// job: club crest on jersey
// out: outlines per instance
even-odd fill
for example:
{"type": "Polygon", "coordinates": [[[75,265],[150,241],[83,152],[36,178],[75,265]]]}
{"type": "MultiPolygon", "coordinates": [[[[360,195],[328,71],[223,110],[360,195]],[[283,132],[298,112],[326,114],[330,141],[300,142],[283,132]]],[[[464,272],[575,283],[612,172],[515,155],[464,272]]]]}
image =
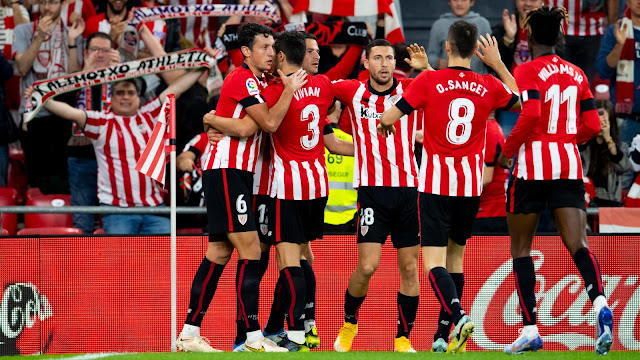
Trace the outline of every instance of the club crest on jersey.
{"type": "Polygon", "coordinates": [[[260,230],[263,235],[267,235],[268,231],[268,225],[266,224],[260,224],[260,230]]]}
{"type": "Polygon", "coordinates": [[[250,96],[258,95],[260,91],[259,90],[258,85],[255,79],[251,78],[250,78],[246,80],[246,87],[248,92],[250,96]]]}
{"type": "Polygon", "coordinates": [[[368,234],[369,226],[367,225],[362,225],[360,230],[361,235],[366,236],[367,232],[368,234]]]}
{"type": "Polygon", "coordinates": [[[238,217],[238,221],[239,221],[241,225],[245,225],[247,223],[248,215],[246,214],[239,214],[238,217]]]}

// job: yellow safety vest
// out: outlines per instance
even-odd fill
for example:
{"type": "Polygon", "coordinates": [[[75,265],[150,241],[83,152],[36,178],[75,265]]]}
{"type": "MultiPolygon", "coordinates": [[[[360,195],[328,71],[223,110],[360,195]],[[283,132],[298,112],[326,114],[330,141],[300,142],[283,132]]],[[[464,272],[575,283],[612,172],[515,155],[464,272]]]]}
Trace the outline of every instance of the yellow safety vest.
{"type": "MultiPolygon", "coordinates": [[[[340,225],[345,224],[354,218],[357,208],[357,193],[353,186],[354,157],[331,154],[326,148],[325,150],[325,161],[328,174],[329,188],[329,192],[328,201],[325,210],[325,223],[333,225],[340,225]]],[[[333,130],[337,138],[346,141],[353,142],[352,136],[338,129],[334,128],[333,130]]]]}

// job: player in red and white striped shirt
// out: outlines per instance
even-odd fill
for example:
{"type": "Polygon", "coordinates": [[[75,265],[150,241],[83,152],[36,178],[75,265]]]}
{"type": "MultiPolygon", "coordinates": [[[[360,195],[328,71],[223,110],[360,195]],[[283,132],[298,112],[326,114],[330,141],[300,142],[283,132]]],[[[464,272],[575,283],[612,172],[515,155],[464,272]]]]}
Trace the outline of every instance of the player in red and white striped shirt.
{"type": "Polygon", "coordinates": [[[598,263],[594,255],[587,247],[586,218],[581,162],[576,144],[585,142],[600,132],[600,121],[586,76],[580,68],[558,57],[555,53],[555,46],[559,40],[556,30],[566,15],[564,8],[549,8],[545,6],[528,14],[525,23],[529,28],[529,46],[534,60],[518,67],[515,72],[516,80],[522,94],[522,111],[518,121],[506,141],[499,159],[501,166],[511,166],[513,155],[518,154],[517,165],[507,191],[507,221],[511,237],[511,250],[515,282],[521,305],[524,329],[515,342],[505,348],[505,352],[514,353],[537,350],[543,346],[536,324],[535,272],[531,252],[534,234],[542,211],[546,208],[551,209],[564,244],[571,255],[584,280],[588,295],[593,303],[597,317],[595,350],[599,354],[606,354],[612,345],[612,314],[605,297],[598,263]]]}
{"type": "MultiPolygon", "coordinates": [[[[401,283],[397,297],[398,307],[398,330],[395,340],[395,350],[401,352],[415,352],[408,338],[417,312],[419,289],[417,267],[419,252],[419,238],[417,196],[417,165],[413,154],[418,110],[402,117],[398,136],[385,139],[376,133],[376,127],[383,112],[393,106],[411,83],[411,79],[396,80],[393,76],[396,63],[394,46],[385,39],[378,39],[369,43],[366,49],[365,65],[369,73],[369,79],[365,81],[352,80],[338,81],[333,84],[338,100],[343,103],[350,115],[354,139],[354,150],[357,156],[354,163],[354,187],[358,188],[359,225],[358,230],[358,265],[351,275],[345,297],[345,311],[344,324],[339,332],[333,347],[340,352],[350,351],[353,340],[357,332],[357,313],[367,293],[370,280],[380,259],[382,247],[390,233],[393,246],[397,249],[398,265],[401,276],[401,283]]],[[[424,59],[423,66],[427,67],[426,54],[422,54],[424,59]]]]}
{"type": "Polygon", "coordinates": [[[483,158],[485,142],[486,123],[491,111],[497,108],[511,108],[518,100],[515,81],[500,58],[495,38],[482,39],[482,55],[478,55],[484,63],[494,69],[507,86],[491,75],[480,75],[470,70],[471,59],[478,50],[476,25],[463,21],[456,21],[449,29],[446,47],[450,67],[437,71],[422,72],[393,107],[383,114],[378,130],[386,136],[389,130],[395,131],[393,124],[402,116],[420,108],[424,109],[424,137],[419,189],[420,227],[422,238],[424,268],[436,295],[442,306],[438,331],[434,338],[433,351],[444,351],[451,322],[455,325],[451,343],[446,351],[455,353],[464,352],[467,339],[473,332],[474,325],[462,309],[459,299],[464,281],[462,264],[464,249],[477,213],[482,186],[483,158]]]}
{"type": "MultiPolygon", "coordinates": [[[[98,198],[101,205],[125,207],[144,206],[159,206],[163,204],[162,190],[158,184],[135,170],[135,166],[147,143],[151,134],[165,96],[172,92],[177,98],[195,83],[203,71],[192,71],[173,83],[157,98],[140,107],[139,89],[135,80],[124,80],[114,84],[112,90],[111,107],[105,111],[84,111],[54,100],[47,101],[45,108],[57,116],[73,121],[92,141],[98,163],[98,198]]],[[[138,222],[128,215],[103,215],[104,233],[156,233],[169,231],[169,222],[166,218],[149,215],[138,217],[138,222]],[[151,223],[160,224],[161,232],[158,227],[151,228],[151,223]]]]}

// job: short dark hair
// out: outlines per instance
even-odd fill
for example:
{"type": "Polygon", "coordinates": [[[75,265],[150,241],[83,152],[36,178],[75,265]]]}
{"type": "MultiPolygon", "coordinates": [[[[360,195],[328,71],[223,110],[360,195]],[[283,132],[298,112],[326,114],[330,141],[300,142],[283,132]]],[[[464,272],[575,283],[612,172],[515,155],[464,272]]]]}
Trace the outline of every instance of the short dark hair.
{"type": "Polygon", "coordinates": [[[398,42],[393,45],[395,53],[396,59],[399,59],[396,63],[396,68],[405,72],[409,72],[412,68],[404,59],[410,57],[408,50],[408,44],[404,42],[398,42]]]}
{"type": "Polygon", "coordinates": [[[124,79],[113,83],[113,85],[112,89],[115,89],[116,86],[121,83],[127,83],[131,84],[135,87],[137,95],[140,96],[141,94],[141,86],[138,79],[134,78],[129,78],[131,79],[124,79]]]}
{"type": "Polygon", "coordinates": [[[298,31],[286,31],[277,34],[275,42],[275,50],[276,54],[282,51],[285,55],[289,64],[301,66],[305,57],[306,47],[305,36],[298,31]]]}
{"type": "Polygon", "coordinates": [[[316,40],[317,42],[317,37],[314,35],[306,31],[299,31],[304,37],[305,41],[307,39],[316,40]]]}
{"type": "Polygon", "coordinates": [[[273,30],[269,27],[265,25],[256,23],[248,23],[241,25],[238,31],[238,42],[241,47],[245,46],[252,50],[255,41],[256,36],[262,35],[266,38],[274,35],[273,30]]]}
{"type": "Polygon", "coordinates": [[[472,57],[476,49],[478,38],[478,31],[476,25],[462,20],[460,20],[455,22],[450,26],[448,34],[448,39],[452,54],[453,54],[462,58],[468,58],[472,57]]]}
{"type": "Polygon", "coordinates": [[[86,40],[85,45],[85,49],[88,50],[91,42],[94,39],[99,38],[108,40],[110,43],[110,47],[113,48],[114,42],[113,44],[113,40],[110,36],[110,35],[103,32],[95,32],[90,35],[86,40]]]}
{"type": "Polygon", "coordinates": [[[392,44],[388,41],[385,39],[375,39],[368,43],[365,50],[365,53],[367,60],[369,57],[373,47],[382,46],[391,47],[394,51],[394,57],[395,55],[395,50],[392,44]]]}
{"type": "Polygon", "coordinates": [[[561,23],[567,20],[567,13],[565,8],[561,7],[556,7],[550,8],[546,6],[541,7],[541,8],[528,12],[523,22],[524,27],[529,30],[529,34],[538,44],[550,46],[555,46],[559,39],[559,31],[561,23]]]}

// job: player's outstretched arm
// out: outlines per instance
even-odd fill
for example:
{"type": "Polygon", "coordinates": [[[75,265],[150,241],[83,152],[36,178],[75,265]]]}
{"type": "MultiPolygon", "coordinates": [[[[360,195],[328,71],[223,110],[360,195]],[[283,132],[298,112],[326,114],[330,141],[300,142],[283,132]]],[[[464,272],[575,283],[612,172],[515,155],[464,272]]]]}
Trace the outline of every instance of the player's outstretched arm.
{"type": "MultiPolygon", "coordinates": [[[[498,48],[498,43],[495,37],[486,34],[487,37],[480,35],[480,40],[478,40],[478,45],[479,47],[475,54],[488,66],[494,70],[502,82],[514,93],[519,94],[520,92],[516,83],[515,79],[508,70],[503,62],[502,62],[498,48]]],[[[518,101],[512,108],[520,109],[522,104],[518,101]]]]}
{"type": "Polygon", "coordinates": [[[420,46],[415,43],[406,48],[410,57],[409,59],[405,58],[404,61],[411,66],[414,70],[434,70],[429,63],[427,55],[425,50],[423,46],[420,46]]]}
{"type": "Polygon", "coordinates": [[[251,106],[245,109],[248,115],[258,124],[263,131],[271,133],[275,132],[285,116],[291,102],[294,92],[298,90],[307,83],[307,74],[304,69],[300,69],[290,76],[286,76],[279,68],[278,72],[284,85],[284,89],[277,103],[270,108],[264,103],[251,106]]]}
{"type": "Polygon", "coordinates": [[[383,113],[382,117],[379,124],[378,123],[377,130],[378,134],[386,138],[392,133],[395,134],[395,129],[394,125],[396,121],[400,119],[405,114],[395,105],[383,113]]]}
{"type": "MultiPolygon", "coordinates": [[[[86,114],[83,110],[77,109],[65,103],[61,102],[52,99],[46,102],[44,106],[48,111],[57,116],[68,120],[72,121],[77,124],[80,129],[84,129],[86,122],[86,114]]],[[[27,90],[26,88],[24,98],[29,99],[34,91],[32,85],[27,90]]]]}
{"type": "Polygon", "coordinates": [[[329,151],[330,153],[340,155],[349,156],[354,157],[354,148],[353,143],[343,140],[339,139],[334,135],[336,134],[332,132],[324,135],[325,146],[329,151]]]}
{"type": "Polygon", "coordinates": [[[217,116],[214,111],[211,111],[203,117],[203,123],[205,128],[205,132],[208,132],[209,128],[214,128],[222,133],[230,136],[242,138],[250,136],[260,129],[257,123],[248,115],[241,119],[233,118],[228,118],[217,116]]]}

